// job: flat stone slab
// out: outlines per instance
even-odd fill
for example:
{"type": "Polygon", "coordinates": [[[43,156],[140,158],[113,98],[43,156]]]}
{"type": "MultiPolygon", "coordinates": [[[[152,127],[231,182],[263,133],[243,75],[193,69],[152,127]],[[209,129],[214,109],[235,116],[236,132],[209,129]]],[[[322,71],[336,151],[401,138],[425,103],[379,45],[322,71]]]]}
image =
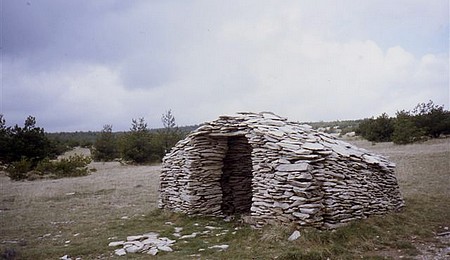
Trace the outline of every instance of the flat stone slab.
{"type": "Polygon", "coordinates": [[[310,165],[307,163],[297,163],[293,164],[281,164],[276,167],[276,170],[282,172],[298,172],[307,171],[310,169],[310,165]]]}

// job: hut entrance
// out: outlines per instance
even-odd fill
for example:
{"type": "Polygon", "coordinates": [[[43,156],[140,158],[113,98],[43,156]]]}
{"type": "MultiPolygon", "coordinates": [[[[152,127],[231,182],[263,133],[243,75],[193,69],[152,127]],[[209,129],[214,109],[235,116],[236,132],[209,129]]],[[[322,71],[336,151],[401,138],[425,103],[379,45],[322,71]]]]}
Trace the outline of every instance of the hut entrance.
{"type": "Polygon", "coordinates": [[[250,212],[250,209],[252,201],[252,166],[251,153],[252,149],[246,137],[242,136],[232,136],[227,138],[227,151],[223,160],[222,176],[220,182],[222,190],[222,202],[221,209],[224,214],[228,215],[246,213],[250,212]]]}

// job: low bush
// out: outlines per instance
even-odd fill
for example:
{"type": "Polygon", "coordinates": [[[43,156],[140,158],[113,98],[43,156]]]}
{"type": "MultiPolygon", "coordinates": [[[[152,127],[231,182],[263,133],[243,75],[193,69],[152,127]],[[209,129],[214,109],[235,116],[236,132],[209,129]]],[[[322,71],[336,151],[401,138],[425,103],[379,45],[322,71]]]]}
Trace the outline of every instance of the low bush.
{"type": "Polygon", "coordinates": [[[75,155],[68,158],[64,158],[60,160],[50,160],[46,158],[38,162],[35,167],[30,160],[23,158],[20,161],[14,162],[8,166],[6,170],[9,177],[13,180],[34,180],[40,178],[54,178],[73,177],[84,176],[89,174],[88,165],[91,161],[90,157],[79,155],[75,155]]]}
{"type": "Polygon", "coordinates": [[[104,125],[103,129],[99,136],[94,144],[93,148],[91,150],[94,161],[112,161],[115,159],[120,157],[117,141],[115,136],[112,131],[112,125],[104,125]]]}
{"type": "Polygon", "coordinates": [[[43,175],[52,175],[57,178],[68,177],[75,177],[88,175],[89,171],[87,165],[91,162],[91,158],[81,155],[76,155],[61,159],[57,161],[51,161],[46,159],[38,163],[35,170],[39,172],[43,175]]]}
{"type": "Polygon", "coordinates": [[[31,161],[32,160],[27,159],[24,157],[20,160],[12,163],[6,168],[6,172],[7,172],[9,177],[13,180],[22,180],[27,179],[27,173],[31,171],[33,169],[33,165],[31,161]]]}
{"type": "Polygon", "coordinates": [[[445,110],[443,106],[435,105],[431,100],[427,103],[420,103],[411,111],[402,110],[397,112],[395,117],[391,118],[385,113],[375,119],[373,118],[363,120],[356,131],[357,134],[370,141],[375,142],[385,142],[392,141],[397,144],[406,144],[424,140],[428,138],[437,138],[442,135],[446,135],[450,134],[450,111],[445,110]]]}
{"type": "Polygon", "coordinates": [[[357,133],[366,139],[373,142],[387,142],[391,141],[391,137],[394,130],[393,124],[394,120],[384,113],[375,119],[374,118],[366,119],[360,123],[358,130],[357,128],[357,133]]]}

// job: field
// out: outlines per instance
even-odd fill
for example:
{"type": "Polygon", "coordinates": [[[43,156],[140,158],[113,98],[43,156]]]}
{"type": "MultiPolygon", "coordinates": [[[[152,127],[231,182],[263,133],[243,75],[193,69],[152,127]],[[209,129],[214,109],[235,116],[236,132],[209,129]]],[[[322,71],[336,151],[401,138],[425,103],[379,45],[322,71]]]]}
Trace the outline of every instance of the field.
{"type": "Polygon", "coordinates": [[[291,242],[286,240],[295,229],[291,227],[273,226],[258,230],[250,228],[237,219],[230,222],[215,218],[187,217],[177,214],[157,211],[158,182],[160,166],[136,166],[122,165],[118,162],[90,164],[97,171],[86,177],[18,182],[11,181],[4,173],[0,174],[1,195],[0,200],[0,249],[3,254],[15,254],[18,259],[58,259],[66,254],[74,258],[89,259],[148,259],[149,255],[134,254],[120,257],[114,255],[114,248],[108,246],[108,242],[126,239],[128,235],[137,235],[153,231],[173,239],[173,227],[184,227],[182,234],[201,233],[208,226],[216,227],[193,239],[178,240],[173,248],[175,252],[163,252],[156,256],[162,259],[328,259],[353,259],[358,258],[381,259],[450,259],[450,138],[431,140],[424,143],[400,146],[389,143],[373,144],[360,140],[351,140],[355,145],[386,155],[397,164],[396,174],[407,205],[402,211],[383,216],[374,216],[334,231],[320,231],[312,229],[300,229],[300,239],[291,242]],[[222,244],[230,245],[227,250],[221,251],[207,247],[222,244]]]}

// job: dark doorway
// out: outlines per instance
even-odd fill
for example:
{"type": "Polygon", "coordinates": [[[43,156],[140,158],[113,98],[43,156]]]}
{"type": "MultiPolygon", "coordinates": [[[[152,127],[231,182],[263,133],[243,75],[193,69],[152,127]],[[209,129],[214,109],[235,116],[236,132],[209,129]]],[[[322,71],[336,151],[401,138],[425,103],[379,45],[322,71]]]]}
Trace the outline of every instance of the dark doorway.
{"type": "Polygon", "coordinates": [[[232,137],[228,137],[227,144],[227,148],[228,148],[223,161],[224,165],[222,169],[221,184],[223,197],[221,207],[224,214],[228,215],[245,213],[250,212],[250,209],[252,201],[252,164],[251,155],[252,149],[247,139],[243,136],[236,136],[232,137]]]}

